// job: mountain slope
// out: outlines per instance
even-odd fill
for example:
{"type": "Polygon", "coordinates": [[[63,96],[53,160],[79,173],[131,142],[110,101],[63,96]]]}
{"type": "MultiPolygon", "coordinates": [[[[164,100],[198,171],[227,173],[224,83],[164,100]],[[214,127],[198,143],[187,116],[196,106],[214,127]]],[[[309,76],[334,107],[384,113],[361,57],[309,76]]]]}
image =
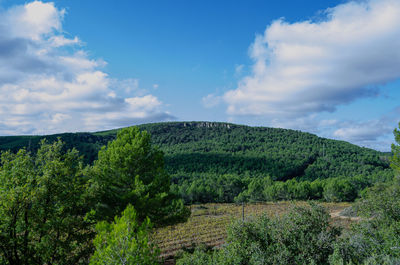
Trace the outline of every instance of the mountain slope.
{"type": "MultiPolygon", "coordinates": [[[[146,124],[138,126],[142,130],[146,130],[151,133],[153,143],[159,146],[165,153],[166,169],[175,179],[188,178],[198,175],[207,174],[217,175],[228,174],[253,177],[270,175],[274,180],[286,180],[290,179],[313,180],[319,178],[342,177],[349,177],[361,174],[369,175],[389,168],[386,154],[370,149],[357,146],[346,142],[321,138],[309,133],[292,130],[262,127],[253,127],[226,123],[208,122],[169,122],[165,123],[146,124]]],[[[23,147],[29,150],[36,150],[41,140],[45,138],[50,142],[56,140],[59,136],[66,144],[66,148],[76,147],[84,156],[85,162],[90,163],[97,157],[98,150],[109,141],[115,138],[117,130],[95,133],[68,133],[45,136],[6,136],[0,137],[0,150],[10,150],[15,151],[23,147]]]]}

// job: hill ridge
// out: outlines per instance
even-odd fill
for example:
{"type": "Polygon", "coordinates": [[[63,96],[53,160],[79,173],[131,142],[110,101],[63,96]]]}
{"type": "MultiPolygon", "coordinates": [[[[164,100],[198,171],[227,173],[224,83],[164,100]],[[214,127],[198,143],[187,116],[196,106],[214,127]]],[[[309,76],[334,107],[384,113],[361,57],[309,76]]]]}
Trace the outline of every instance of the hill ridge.
{"type": "MultiPolygon", "coordinates": [[[[285,180],[294,178],[311,179],[324,178],[369,173],[377,169],[382,170],[388,168],[388,162],[384,159],[387,154],[371,149],[359,146],[343,141],[323,138],[311,133],[288,129],[244,125],[222,122],[195,121],[150,123],[138,125],[141,130],[147,130],[152,136],[152,142],[165,152],[166,170],[174,177],[185,177],[204,174],[231,174],[242,175],[247,174],[253,176],[269,175],[276,180],[285,180]]],[[[90,163],[97,158],[97,151],[109,141],[114,139],[118,129],[94,132],[65,133],[41,136],[0,136],[0,150],[10,150],[15,151],[24,147],[31,151],[37,150],[41,140],[46,138],[50,143],[60,137],[65,143],[65,149],[77,148],[84,155],[86,163],[90,163]]]]}

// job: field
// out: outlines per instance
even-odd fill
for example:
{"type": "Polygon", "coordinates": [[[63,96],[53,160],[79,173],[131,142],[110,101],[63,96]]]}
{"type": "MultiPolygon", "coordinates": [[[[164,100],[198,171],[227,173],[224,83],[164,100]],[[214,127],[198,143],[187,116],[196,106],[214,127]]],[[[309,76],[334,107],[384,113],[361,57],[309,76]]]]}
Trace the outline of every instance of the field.
{"type": "MultiPolygon", "coordinates": [[[[179,250],[191,248],[203,244],[209,247],[219,247],[225,243],[226,233],[226,228],[232,221],[243,218],[249,218],[263,214],[270,216],[280,215],[288,210],[292,205],[303,205],[307,202],[278,202],[274,203],[261,203],[240,205],[236,204],[204,204],[191,206],[191,216],[188,222],[162,228],[156,229],[152,236],[152,242],[160,248],[162,258],[172,263],[172,258],[176,255],[179,250]]],[[[351,221],[350,219],[341,217],[338,213],[351,205],[348,203],[322,203],[329,211],[332,217],[332,221],[338,226],[347,227],[351,221]]]]}

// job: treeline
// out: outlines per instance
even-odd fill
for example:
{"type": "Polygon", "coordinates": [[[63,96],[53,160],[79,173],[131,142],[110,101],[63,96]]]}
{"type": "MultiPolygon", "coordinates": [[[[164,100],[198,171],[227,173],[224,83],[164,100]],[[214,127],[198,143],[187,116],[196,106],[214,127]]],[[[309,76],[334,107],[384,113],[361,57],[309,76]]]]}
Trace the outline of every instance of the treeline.
{"type": "Polygon", "coordinates": [[[359,175],[351,177],[338,177],[323,179],[317,179],[313,181],[304,181],[293,179],[286,181],[274,181],[270,176],[264,177],[260,176],[256,177],[241,177],[237,175],[228,174],[219,176],[211,174],[204,174],[200,176],[191,176],[186,179],[174,180],[178,182],[172,184],[171,189],[181,197],[186,204],[215,202],[216,203],[251,202],[289,200],[320,200],[330,202],[350,202],[355,200],[362,193],[364,189],[377,183],[390,181],[393,177],[393,173],[390,169],[383,171],[378,171],[369,175],[359,175]]]}

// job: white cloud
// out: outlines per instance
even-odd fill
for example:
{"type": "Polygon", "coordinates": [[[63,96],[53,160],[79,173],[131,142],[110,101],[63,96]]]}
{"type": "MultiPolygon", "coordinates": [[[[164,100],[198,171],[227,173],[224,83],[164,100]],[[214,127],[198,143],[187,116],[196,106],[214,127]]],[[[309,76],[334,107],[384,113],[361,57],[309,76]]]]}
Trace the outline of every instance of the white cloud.
{"type": "Polygon", "coordinates": [[[44,3],[40,1],[33,1],[35,2],[28,3],[22,6],[17,6],[12,8],[2,15],[4,22],[9,30],[9,34],[14,37],[29,38],[36,41],[41,40],[47,35],[61,31],[62,27],[62,20],[65,13],[64,9],[60,10],[55,7],[53,3],[44,3]]]}
{"type": "Polygon", "coordinates": [[[50,38],[50,40],[52,44],[52,46],[57,47],[59,47],[69,45],[79,44],[80,42],[80,40],[76,36],[72,39],[68,39],[63,36],[54,36],[50,38]]]}
{"type": "Polygon", "coordinates": [[[158,98],[140,89],[138,79],[119,80],[109,77],[101,68],[106,64],[102,59],[97,60],[89,57],[86,51],[82,49],[79,37],[67,38],[62,29],[62,21],[66,10],[59,9],[52,3],[44,3],[39,0],[28,4],[13,7],[0,13],[0,95],[0,134],[35,134],[52,133],[68,131],[81,131],[107,129],[135,124],[135,123],[169,119],[173,118],[169,113],[162,111],[163,105],[158,98]],[[75,46],[73,52],[66,46],[75,46]]]}
{"type": "Polygon", "coordinates": [[[333,138],[352,142],[359,145],[385,151],[389,151],[392,143],[394,142],[393,130],[398,127],[400,111],[400,106],[379,117],[379,118],[362,121],[349,120],[340,122],[336,125],[336,129],[331,134],[333,138]]]}
{"type": "Polygon", "coordinates": [[[333,136],[343,140],[350,141],[374,141],[384,134],[390,133],[394,128],[390,127],[385,123],[379,120],[371,120],[366,122],[349,122],[345,123],[338,129],[334,131],[333,136]]]}
{"type": "Polygon", "coordinates": [[[383,151],[389,151],[390,149],[391,143],[393,143],[393,137],[392,133],[394,126],[394,122],[389,122],[385,117],[381,117],[383,118],[373,120],[363,121],[364,122],[350,121],[342,122],[338,127],[338,129],[334,130],[332,134],[333,138],[342,140],[349,141],[358,145],[367,147],[383,151]]]}
{"type": "Polygon", "coordinates": [[[221,102],[221,96],[217,96],[214,94],[210,94],[202,98],[202,102],[203,106],[207,108],[211,108],[217,105],[221,102]]]}
{"type": "Polygon", "coordinates": [[[338,105],[349,103],[359,98],[375,95],[379,92],[379,86],[396,79],[400,77],[400,0],[372,0],[366,1],[348,2],[325,11],[326,19],[319,21],[306,21],[289,24],[282,19],[273,22],[262,35],[257,36],[250,49],[250,55],[254,62],[252,69],[252,74],[245,77],[239,82],[237,89],[229,91],[223,95],[224,100],[228,105],[227,113],[231,115],[259,115],[281,119],[302,117],[323,111],[333,112],[338,105]]]}

